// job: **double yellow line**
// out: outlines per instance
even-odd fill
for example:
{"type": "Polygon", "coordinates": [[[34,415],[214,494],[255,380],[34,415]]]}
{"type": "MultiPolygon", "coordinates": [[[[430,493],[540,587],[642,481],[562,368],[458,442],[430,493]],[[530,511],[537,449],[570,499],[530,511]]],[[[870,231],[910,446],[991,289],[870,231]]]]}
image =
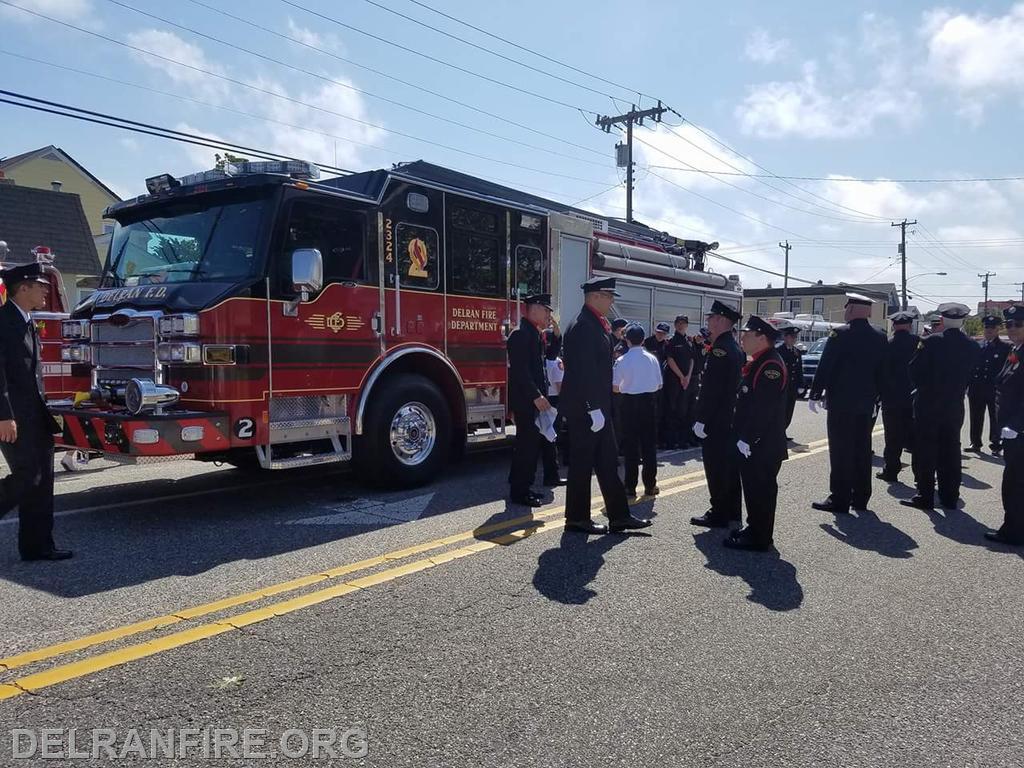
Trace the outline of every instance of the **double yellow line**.
{"type": "MultiPolygon", "coordinates": [[[[564,513],[564,506],[556,506],[533,515],[520,516],[436,539],[402,549],[183,610],[0,659],[0,671],[10,671],[144,633],[157,631],[212,614],[325,582],[338,579],[474,539],[473,543],[337,583],[321,589],[159,637],[64,664],[0,684],[0,700],[12,698],[248,626],[498,547],[512,544],[540,532],[558,530],[564,527],[564,519],[551,520],[564,513]],[[519,526],[523,528],[489,538],[480,538],[519,526]]],[[[703,470],[675,477],[661,483],[661,498],[697,488],[706,483],[703,470]]],[[[827,450],[827,440],[810,443],[808,452],[792,455],[791,460],[809,457],[827,450]]],[[[600,509],[600,501],[596,499],[591,508],[600,509]]]]}

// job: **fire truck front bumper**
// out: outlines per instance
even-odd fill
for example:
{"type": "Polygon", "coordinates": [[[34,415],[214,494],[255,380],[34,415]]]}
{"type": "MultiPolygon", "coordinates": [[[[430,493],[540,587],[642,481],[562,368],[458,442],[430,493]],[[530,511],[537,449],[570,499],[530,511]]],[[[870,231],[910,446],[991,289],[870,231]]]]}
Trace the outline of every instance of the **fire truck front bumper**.
{"type": "Polygon", "coordinates": [[[90,409],[56,407],[50,409],[52,415],[61,423],[62,433],[57,439],[58,445],[65,448],[102,453],[108,458],[122,460],[162,457],[187,457],[201,452],[222,451],[230,448],[229,416],[225,413],[176,410],[157,415],[135,415],[90,409]]]}

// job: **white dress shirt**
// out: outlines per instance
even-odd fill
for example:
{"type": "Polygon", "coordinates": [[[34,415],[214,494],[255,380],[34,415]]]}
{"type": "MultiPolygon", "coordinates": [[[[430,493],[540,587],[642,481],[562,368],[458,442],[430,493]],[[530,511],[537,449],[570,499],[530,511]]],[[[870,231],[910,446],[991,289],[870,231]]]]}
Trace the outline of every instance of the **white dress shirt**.
{"type": "Polygon", "coordinates": [[[662,385],[662,371],[658,359],[641,346],[636,346],[631,348],[615,362],[613,373],[613,384],[620,393],[629,395],[652,393],[658,391],[662,385]]]}
{"type": "Polygon", "coordinates": [[[22,316],[25,322],[28,323],[31,321],[31,315],[25,311],[17,304],[11,299],[11,302],[19,312],[22,316]]]}

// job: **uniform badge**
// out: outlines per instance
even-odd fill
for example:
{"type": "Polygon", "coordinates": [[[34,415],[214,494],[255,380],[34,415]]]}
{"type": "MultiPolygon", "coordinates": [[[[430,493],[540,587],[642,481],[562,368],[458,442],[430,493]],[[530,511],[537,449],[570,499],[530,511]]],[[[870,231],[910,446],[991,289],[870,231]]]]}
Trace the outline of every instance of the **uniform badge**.
{"type": "Polygon", "coordinates": [[[743,386],[742,384],[741,391],[744,393],[750,392],[748,386],[744,384],[743,386]]]}
{"type": "Polygon", "coordinates": [[[725,357],[727,353],[726,353],[724,349],[718,348],[714,348],[713,351],[714,356],[719,357],[725,357]]]}
{"type": "Polygon", "coordinates": [[[834,330],[832,330],[829,335],[829,338],[833,338],[837,337],[838,333],[834,330]]]}
{"type": "Polygon", "coordinates": [[[781,371],[773,368],[768,369],[764,372],[764,376],[768,379],[772,380],[776,380],[781,378],[781,371]]]}
{"type": "Polygon", "coordinates": [[[924,348],[924,344],[923,341],[919,341],[917,345],[917,349],[920,350],[924,348]]]}

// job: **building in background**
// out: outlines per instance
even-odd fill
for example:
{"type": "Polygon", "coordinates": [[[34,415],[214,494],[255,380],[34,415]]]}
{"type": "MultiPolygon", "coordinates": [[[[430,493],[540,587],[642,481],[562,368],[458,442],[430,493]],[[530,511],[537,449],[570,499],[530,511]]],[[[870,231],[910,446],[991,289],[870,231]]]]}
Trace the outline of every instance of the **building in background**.
{"type": "Polygon", "coordinates": [[[1024,301],[1016,301],[1012,300],[1004,301],[999,301],[991,300],[987,302],[979,301],[977,305],[977,315],[980,317],[990,314],[995,314],[1001,316],[1003,310],[1015,305],[1024,303],[1024,301]]]}
{"type": "Polygon", "coordinates": [[[93,236],[80,198],[77,194],[22,186],[9,179],[0,178],[0,239],[6,242],[9,250],[8,261],[12,263],[28,263],[34,259],[32,249],[40,245],[50,247],[55,257],[54,266],[61,271],[70,302],[76,304],[95,289],[101,269],[93,236]]]}
{"type": "Polygon", "coordinates": [[[900,308],[900,300],[896,285],[891,283],[851,285],[843,283],[832,285],[820,283],[812,286],[789,287],[783,302],[783,288],[770,285],[763,289],[744,289],[743,315],[755,314],[764,317],[769,317],[779,312],[788,312],[795,316],[800,314],[817,315],[830,322],[843,322],[847,292],[856,292],[876,300],[870,320],[876,326],[886,328],[888,315],[900,308]]]}

